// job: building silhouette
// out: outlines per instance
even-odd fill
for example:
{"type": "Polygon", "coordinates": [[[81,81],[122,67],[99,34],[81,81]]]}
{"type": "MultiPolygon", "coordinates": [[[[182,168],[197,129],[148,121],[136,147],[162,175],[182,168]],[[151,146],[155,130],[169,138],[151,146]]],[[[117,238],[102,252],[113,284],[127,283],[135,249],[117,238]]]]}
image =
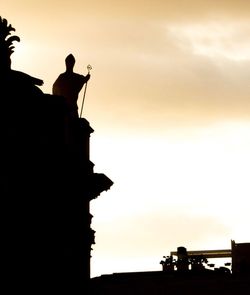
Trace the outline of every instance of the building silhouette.
{"type": "Polygon", "coordinates": [[[106,175],[94,172],[94,166],[89,157],[90,136],[94,131],[87,120],[83,118],[72,120],[64,97],[43,93],[38,86],[42,84],[41,80],[24,73],[16,71],[11,68],[10,56],[13,51],[13,41],[19,41],[18,37],[14,38],[9,36],[14,29],[5,19],[0,18],[0,93],[2,106],[1,125],[1,140],[2,144],[1,159],[1,185],[2,249],[2,278],[6,289],[9,293],[22,292],[26,294],[44,294],[48,293],[57,294],[89,294],[91,246],[95,243],[95,232],[91,227],[92,216],[89,207],[90,202],[104,191],[109,189],[113,183],[106,175]]]}

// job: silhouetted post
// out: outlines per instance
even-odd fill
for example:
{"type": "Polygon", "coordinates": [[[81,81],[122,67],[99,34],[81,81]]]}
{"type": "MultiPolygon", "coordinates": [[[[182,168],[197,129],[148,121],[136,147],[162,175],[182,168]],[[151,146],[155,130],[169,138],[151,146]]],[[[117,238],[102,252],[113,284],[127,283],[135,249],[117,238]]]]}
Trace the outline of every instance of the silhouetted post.
{"type": "Polygon", "coordinates": [[[177,258],[178,256],[177,265],[177,270],[182,272],[183,271],[187,271],[188,269],[189,264],[187,251],[186,248],[181,246],[177,248],[177,258]]]}

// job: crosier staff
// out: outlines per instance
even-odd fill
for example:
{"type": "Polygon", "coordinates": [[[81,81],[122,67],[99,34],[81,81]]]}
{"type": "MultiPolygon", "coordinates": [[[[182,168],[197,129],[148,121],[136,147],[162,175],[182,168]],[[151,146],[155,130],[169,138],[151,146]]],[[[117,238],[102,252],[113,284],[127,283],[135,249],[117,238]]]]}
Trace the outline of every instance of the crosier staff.
{"type": "MultiPolygon", "coordinates": [[[[85,85],[83,97],[81,108],[80,117],[81,119],[82,115],[83,106],[85,98],[87,86],[88,80],[85,85]]],[[[90,69],[91,71],[92,67],[90,64],[87,66],[88,74],[90,74],[90,69]]]]}

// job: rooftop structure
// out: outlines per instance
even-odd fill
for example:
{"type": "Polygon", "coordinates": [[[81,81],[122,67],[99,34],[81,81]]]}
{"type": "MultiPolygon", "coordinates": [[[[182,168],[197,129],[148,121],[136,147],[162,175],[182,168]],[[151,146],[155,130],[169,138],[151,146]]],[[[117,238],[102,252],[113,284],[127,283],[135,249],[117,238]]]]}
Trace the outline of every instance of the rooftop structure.
{"type": "Polygon", "coordinates": [[[92,292],[93,295],[109,294],[109,295],[118,294],[122,295],[125,294],[135,295],[139,294],[148,295],[169,294],[174,295],[185,294],[200,295],[243,294],[250,294],[250,243],[236,243],[231,240],[232,248],[223,250],[209,250],[187,251],[185,247],[178,247],[177,251],[171,251],[169,256],[164,256],[162,263],[163,271],[157,271],[133,272],[109,274],[96,277],[91,280],[92,292]],[[232,258],[232,271],[225,267],[221,267],[212,269],[206,267],[207,258],[223,258],[228,257],[232,258]]]}

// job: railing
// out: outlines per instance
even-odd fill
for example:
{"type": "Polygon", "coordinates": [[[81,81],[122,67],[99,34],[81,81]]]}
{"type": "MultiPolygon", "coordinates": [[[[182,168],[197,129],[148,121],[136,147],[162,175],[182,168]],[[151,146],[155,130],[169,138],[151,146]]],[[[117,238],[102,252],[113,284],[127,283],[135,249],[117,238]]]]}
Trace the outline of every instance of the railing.
{"type": "MultiPolygon", "coordinates": [[[[187,251],[187,255],[190,257],[195,256],[202,256],[206,258],[217,258],[232,257],[232,250],[230,249],[225,249],[223,250],[207,250],[191,251],[187,251]]],[[[177,252],[175,251],[171,251],[170,254],[172,256],[177,256],[177,252]]]]}

